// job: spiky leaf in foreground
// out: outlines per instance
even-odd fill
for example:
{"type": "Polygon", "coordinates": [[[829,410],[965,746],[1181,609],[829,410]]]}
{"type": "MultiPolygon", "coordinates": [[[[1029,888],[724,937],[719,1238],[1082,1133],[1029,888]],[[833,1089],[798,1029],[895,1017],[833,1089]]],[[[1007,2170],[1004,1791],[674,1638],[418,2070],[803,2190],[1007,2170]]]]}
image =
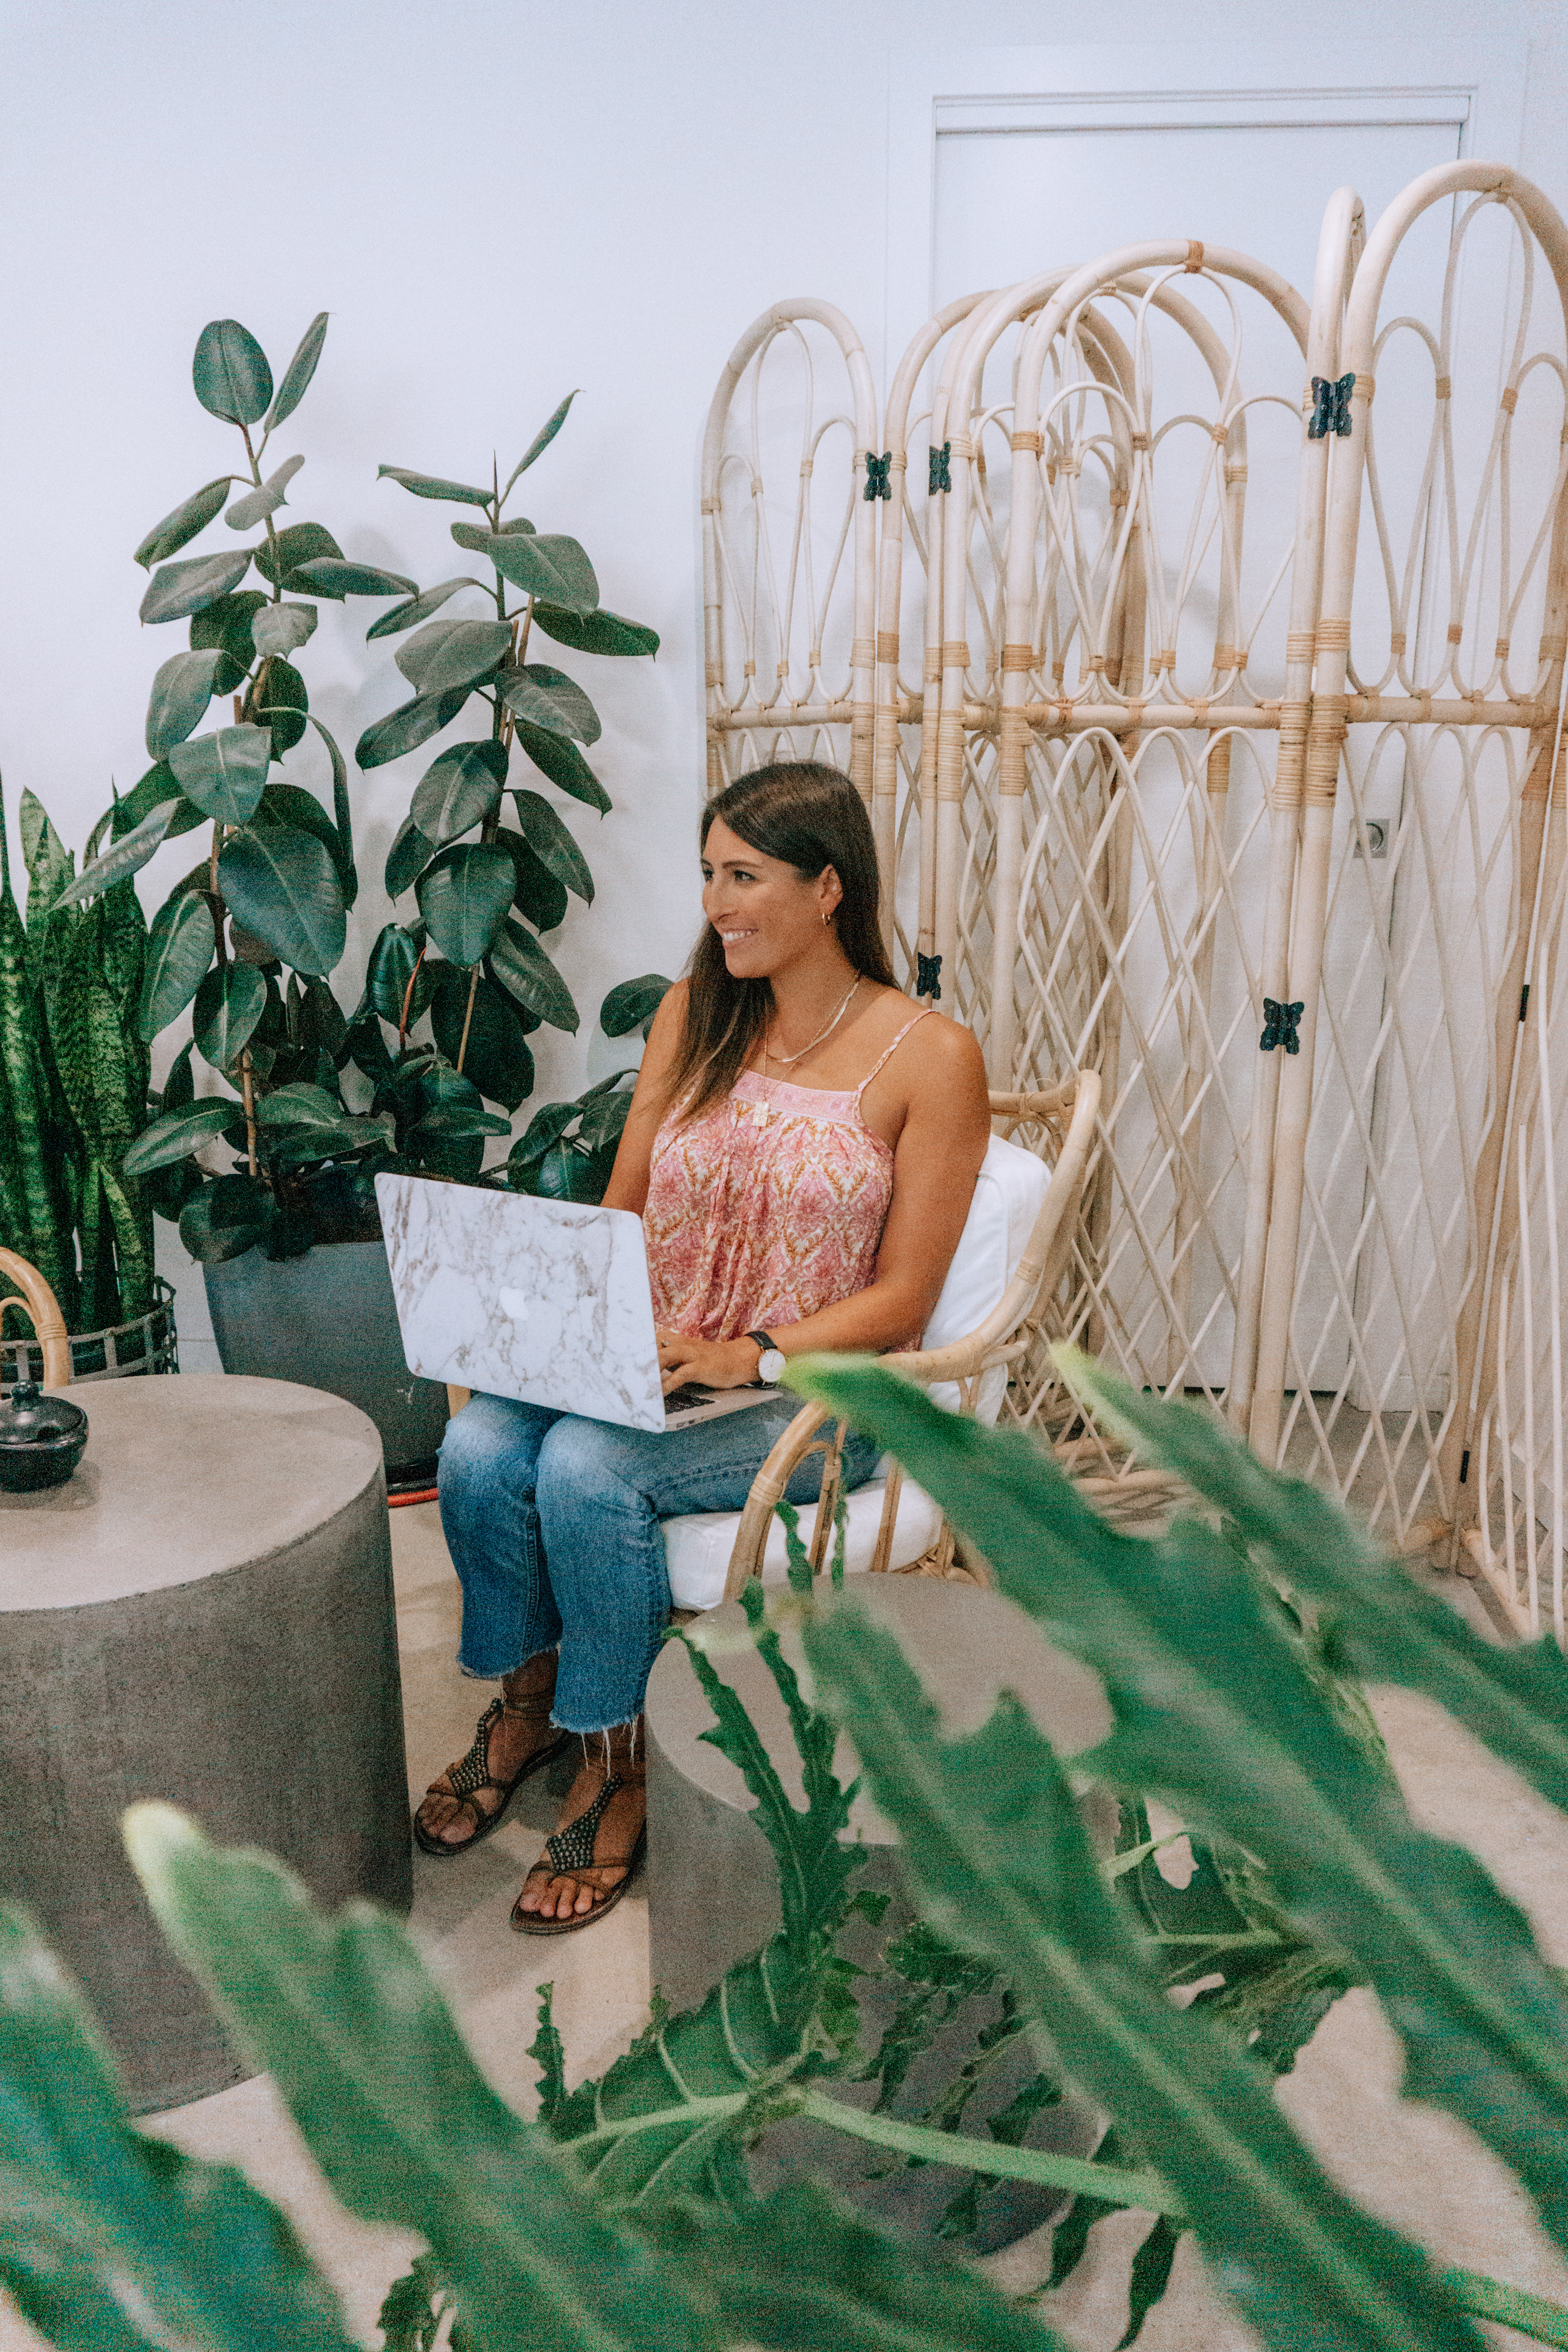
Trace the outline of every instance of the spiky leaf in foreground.
{"type": "Polygon", "coordinates": [[[1041,2020],[1074,2079],[1111,2112],[1136,2116],[1141,2144],[1177,2189],[1219,2277],[1266,2343],[1282,2352],[1429,2352],[1436,2347],[1479,2348],[1479,2340],[1417,2250],[1363,2214],[1335,2189],[1278,2114],[1261,2072],[1207,2021],[1174,2011],[1146,1969],[1130,1927],[1103,1884],[1066,1780],[1052,1752],[1016,1701],[1004,1695],[987,1723],[968,1739],[944,1741],[938,1714],[895,1641],[850,1603],[805,1628],[807,1654],[824,1692],[853,1738],[878,1802],[895,1823],[930,1915],[945,1936],[1005,1966],[1020,2000],[1041,2020]]]}
{"type": "Polygon", "coordinates": [[[232,2168],[197,2162],[133,2129],[110,2063],[73,1988],[21,1913],[0,1908],[0,2278],[25,2317],[62,2352],[145,2352],[145,2347],[198,2344],[208,2352],[350,2352],[335,2297],[310,2265],[283,2216],[232,2168]]]}
{"type": "Polygon", "coordinates": [[[1411,2086],[1468,2123],[1521,2177],[1556,2242],[1568,2245],[1568,1994],[1537,1951],[1527,1920],[1467,1851],[1417,1830],[1388,1773],[1373,1767],[1301,1669],[1268,1586],[1236,1538],[1188,1517],[1152,1543],[1111,1530],[1048,1458],[1024,1438],[942,1414],[918,1390],[887,1373],[847,1366],[808,1376],[809,1387],[872,1430],[931,1492],[994,1565],[1000,1584],[1058,1642],[1103,1675],[1118,1725],[1093,1763],[1112,1783],[1166,1793],[1189,1820],[1227,1836],[1266,1863],[1287,1906],[1315,1936],[1359,1961],[1406,2047],[1411,2086]]]}
{"type": "Polygon", "coordinates": [[[421,2231],[484,2345],[515,2341],[521,2313],[536,2352],[696,2352],[719,2342],[715,2329],[640,2241],[598,2210],[542,2135],[513,2115],[485,2084],[405,1931],[387,1916],[359,1905],[331,1920],[316,1911],[292,1874],[262,1855],[216,1850],[173,1808],[142,1803],[127,1814],[126,1836],[132,1861],[165,1936],[229,2021],[241,2045],[273,2074],[291,2114],[336,2193],[360,2215],[421,2231]]]}

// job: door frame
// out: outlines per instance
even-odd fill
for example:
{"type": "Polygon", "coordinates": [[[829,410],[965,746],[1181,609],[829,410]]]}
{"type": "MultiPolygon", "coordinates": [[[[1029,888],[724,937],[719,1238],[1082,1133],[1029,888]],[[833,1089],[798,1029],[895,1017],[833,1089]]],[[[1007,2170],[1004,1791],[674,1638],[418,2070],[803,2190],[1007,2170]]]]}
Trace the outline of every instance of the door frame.
{"type": "Polygon", "coordinates": [[[1461,161],[1482,155],[1519,164],[1528,73],[1528,44],[1521,39],[1463,39],[1409,44],[1387,41],[1160,46],[943,47],[890,57],[889,83],[886,269],[881,380],[933,309],[936,142],[942,135],[978,130],[1295,127],[1452,124],[1461,161]]]}

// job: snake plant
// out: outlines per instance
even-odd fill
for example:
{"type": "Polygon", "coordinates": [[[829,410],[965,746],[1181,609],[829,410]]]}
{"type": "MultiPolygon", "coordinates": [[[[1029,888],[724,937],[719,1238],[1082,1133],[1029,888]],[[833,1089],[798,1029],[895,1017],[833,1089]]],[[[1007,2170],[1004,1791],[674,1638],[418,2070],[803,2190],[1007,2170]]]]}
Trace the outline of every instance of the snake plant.
{"type": "MultiPolygon", "coordinates": [[[[147,1049],[136,1024],[146,949],[146,926],[131,880],[117,881],[84,908],[68,897],[74,865],[37,797],[24,791],[18,814],[26,877],[25,916],[14,891],[0,793],[0,1243],[32,1263],[50,1284],[72,1332],[106,1329],[145,1314],[154,1302],[152,1212],[145,1186],[121,1171],[123,1156],[147,1121],[147,1049]]],[[[117,807],[100,830],[110,834],[129,824],[117,807]]],[[[7,1319],[5,1337],[24,1337],[28,1326],[7,1319]]]]}

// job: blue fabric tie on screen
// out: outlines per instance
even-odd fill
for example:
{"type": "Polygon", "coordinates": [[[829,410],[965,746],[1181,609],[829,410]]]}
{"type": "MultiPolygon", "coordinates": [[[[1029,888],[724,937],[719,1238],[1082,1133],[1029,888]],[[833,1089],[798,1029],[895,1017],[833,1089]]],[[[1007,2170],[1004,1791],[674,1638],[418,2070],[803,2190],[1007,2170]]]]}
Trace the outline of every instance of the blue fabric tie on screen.
{"type": "Polygon", "coordinates": [[[940,491],[950,491],[952,487],[950,466],[951,442],[945,440],[939,449],[934,446],[930,450],[928,493],[933,495],[940,491]]]}
{"type": "Polygon", "coordinates": [[[941,955],[929,955],[917,951],[917,970],[916,994],[918,998],[928,998],[934,1003],[941,998],[940,975],[942,959],[941,955]]]}
{"type": "Polygon", "coordinates": [[[878,456],[868,453],[867,458],[867,477],[863,496],[865,499],[892,499],[890,478],[891,451],[878,456]]]}

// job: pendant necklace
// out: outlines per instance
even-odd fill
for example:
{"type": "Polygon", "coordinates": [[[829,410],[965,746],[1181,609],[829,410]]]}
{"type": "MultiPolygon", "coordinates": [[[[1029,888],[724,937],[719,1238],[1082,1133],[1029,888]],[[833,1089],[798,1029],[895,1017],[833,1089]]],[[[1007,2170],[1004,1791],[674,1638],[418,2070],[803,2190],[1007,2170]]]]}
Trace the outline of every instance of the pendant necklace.
{"type": "MultiPolygon", "coordinates": [[[[841,1021],[859,986],[862,975],[857,973],[848,991],[828,1023],[805,1046],[789,1056],[772,1054],[765,1029],[763,1040],[763,1076],[765,1082],[767,1076],[767,1065],[770,1059],[776,1059],[784,1068],[794,1066],[830,1035],[841,1021]]],[[[763,1100],[755,1106],[755,1122],[760,1127],[765,1126],[771,1114],[771,1107],[763,1100]]]]}

